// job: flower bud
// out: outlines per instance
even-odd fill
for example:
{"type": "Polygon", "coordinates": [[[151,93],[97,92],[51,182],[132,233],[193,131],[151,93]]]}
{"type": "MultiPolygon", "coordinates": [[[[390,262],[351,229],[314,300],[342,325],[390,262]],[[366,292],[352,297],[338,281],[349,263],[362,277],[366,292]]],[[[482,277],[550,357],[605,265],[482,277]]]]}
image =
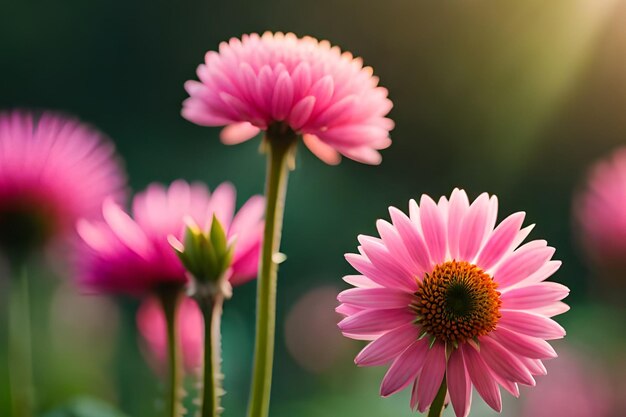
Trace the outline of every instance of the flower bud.
{"type": "Polygon", "coordinates": [[[228,242],[225,230],[214,214],[209,231],[204,231],[189,218],[186,222],[186,227],[182,243],[170,235],[169,241],[185,268],[195,281],[196,291],[201,287],[208,288],[212,291],[219,290],[223,292],[222,288],[227,279],[228,272],[231,266],[234,252],[234,242],[228,242]]]}

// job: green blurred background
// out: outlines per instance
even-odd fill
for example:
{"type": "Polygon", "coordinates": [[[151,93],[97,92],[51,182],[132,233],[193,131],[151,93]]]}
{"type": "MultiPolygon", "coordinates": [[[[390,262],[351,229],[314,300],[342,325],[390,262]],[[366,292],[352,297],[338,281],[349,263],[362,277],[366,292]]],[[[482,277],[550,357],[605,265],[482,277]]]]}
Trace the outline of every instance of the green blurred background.
{"type": "MultiPolygon", "coordinates": [[[[215,1],[9,0],[0,5],[0,108],[49,108],[70,112],[99,127],[115,141],[128,169],[132,190],[141,190],[151,181],[169,182],[177,178],[205,181],[211,187],[230,179],[239,190],[239,202],[263,189],[264,159],[258,152],[258,139],[232,148],[219,144],[218,129],[195,126],[180,117],[184,81],[195,77],[195,69],[208,49],[215,49],[220,41],[245,33],[282,30],[326,39],[361,57],[374,68],[395,104],[391,117],[398,123],[380,168],[345,161],[337,167],[326,166],[301,147],[289,187],[283,245],[289,260],[280,267],[277,353],[271,416],[409,416],[407,392],[385,400],[376,395],[384,369],[357,369],[351,361],[361,344],[342,339],[335,327],[334,297],[345,285],[340,278],[351,271],[342,254],[355,250],[358,233],[375,234],[375,219],[386,217],[389,204],[406,210],[408,200],[426,192],[433,196],[448,195],[454,186],[465,188],[473,199],[484,190],[500,197],[501,218],[512,211],[525,210],[528,223],[538,223],[530,237],[547,239],[564,263],[554,279],[571,287],[571,311],[556,319],[567,327],[569,337],[557,344],[603,375],[612,393],[623,393],[626,373],[623,293],[587,265],[572,230],[571,202],[590,162],[626,141],[626,2],[621,0],[434,1],[420,0],[215,1]]],[[[137,301],[78,296],[63,275],[43,269],[36,276],[34,313],[37,392],[41,410],[51,410],[82,396],[110,402],[131,417],[159,416],[161,385],[143,359],[133,322],[137,301]]],[[[224,314],[225,416],[244,415],[252,357],[255,285],[238,287],[224,314]]],[[[512,401],[507,393],[503,416],[521,416],[533,390],[524,390],[521,401],[512,401]]],[[[491,415],[476,394],[473,415],[491,415]]],[[[607,416],[625,415],[623,403],[612,408],[607,416]]],[[[54,417],[79,415],[60,411],[54,417]]]]}

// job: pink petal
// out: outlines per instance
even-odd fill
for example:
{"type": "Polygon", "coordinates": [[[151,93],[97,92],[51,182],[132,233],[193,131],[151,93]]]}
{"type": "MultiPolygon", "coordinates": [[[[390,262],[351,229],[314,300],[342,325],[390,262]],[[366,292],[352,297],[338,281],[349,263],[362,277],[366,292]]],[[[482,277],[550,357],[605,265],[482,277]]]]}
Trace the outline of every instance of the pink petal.
{"type": "Polygon", "coordinates": [[[518,355],[536,359],[543,359],[556,358],[557,355],[553,348],[544,340],[539,338],[523,335],[502,327],[500,327],[491,333],[491,336],[505,348],[518,355]]]}
{"type": "Polygon", "coordinates": [[[513,310],[503,310],[501,312],[502,316],[498,324],[510,330],[530,336],[548,340],[557,339],[564,337],[566,333],[564,329],[557,323],[553,320],[540,315],[528,312],[513,310]]]}
{"type": "Polygon", "coordinates": [[[498,412],[502,410],[502,404],[500,392],[498,386],[489,369],[479,353],[471,346],[466,345],[462,347],[465,360],[465,365],[473,384],[477,391],[486,403],[493,409],[498,412]]]}
{"type": "Polygon", "coordinates": [[[418,411],[423,412],[430,407],[442,383],[445,372],[446,366],[445,348],[444,343],[436,342],[428,352],[421,372],[417,389],[418,405],[418,411]]]}
{"type": "Polygon", "coordinates": [[[241,244],[241,238],[252,230],[253,230],[255,226],[261,222],[264,214],[265,206],[265,199],[261,196],[257,195],[251,197],[238,211],[233,220],[230,228],[228,231],[230,237],[234,235],[238,236],[237,246],[241,244]]]}
{"type": "Polygon", "coordinates": [[[569,289],[563,285],[553,282],[543,282],[543,283],[510,289],[502,292],[501,299],[503,309],[517,309],[521,310],[539,308],[561,300],[569,294],[569,289]]]}
{"type": "Polygon", "coordinates": [[[293,97],[294,93],[293,84],[288,72],[286,71],[282,71],[279,76],[274,87],[272,98],[272,115],[275,121],[281,121],[285,120],[293,103],[293,97]]]}
{"type": "Polygon", "coordinates": [[[342,332],[353,334],[370,334],[394,329],[405,324],[410,323],[415,320],[415,314],[407,309],[394,309],[390,310],[366,310],[349,317],[344,318],[338,325],[342,332]]]}
{"type": "Polygon", "coordinates": [[[461,227],[459,239],[459,258],[466,260],[473,260],[481,246],[487,231],[488,213],[490,200],[487,193],[483,193],[472,203],[463,220],[461,227]]]}
{"type": "Polygon", "coordinates": [[[476,264],[484,270],[487,270],[499,262],[505,254],[509,253],[513,248],[514,239],[519,232],[525,216],[525,212],[519,212],[511,215],[502,221],[489,237],[486,243],[478,256],[476,264]]]}
{"type": "Polygon", "coordinates": [[[519,248],[500,264],[493,275],[494,280],[500,284],[501,288],[505,288],[508,286],[513,285],[527,278],[542,267],[552,256],[555,251],[553,247],[547,247],[545,241],[537,240],[527,243],[519,248]]]}
{"type": "Polygon", "coordinates": [[[413,381],[424,365],[428,355],[427,353],[429,344],[427,340],[423,339],[415,341],[399,356],[393,362],[383,379],[380,389],[380,395],[386,397],[395,393],[403,389],[413,381]]]}
{"type": "MultiPolygon", "coordinates": [[[[225,182],[217,187],[212,194],[208,205],[207,212],[215,215],[227,231],[230,226],[233,217],[235,208],[236,192],[234,187],[231,183],[225,182]]],[[[210,224],[212,216],[207,219],[208,224],[203,226],[208,228],[210,224]]]]}
{"type": "Polygon", "coordinates": [[[382,288],[381,286],[368,278],[362,275],[347,275],[342,278],[345,282],[359,288],[382,288]]]}
{"type": "Polygon", "coordinates": [[[462,349],[457,349],[451,354],[447,364],[447,368],[446,375],[449,394],[453,408],[457,417],[465,417],[469,414],[471,403],[471,384],[468,372],[467,373],[462,349]]]}
{"type": "Polygon", "coordinates": [[[558,302],[542,307],[535,308],[529,311],[536,314],[543,315],[549,317],[551,317],[562,314],[570,310],[570,306],[562,302],[558,302]]]}
{"type": "Polygon", "coordinates": [[[448,214],[448,248],[452,259],[459,259],[459,237],[463,219],[465,216],[469,207],[469,201],[466,192],[455,188],[452,193],[450,198],[448,214]]]}
{"type": "Polygon", "coordinates": [[[310,134],[303,134],[303,142],[311,152],[321,160],[326,163],[330,165],[338,165],[341,161],[341,157],[339,153],[332,147],[321,141],[317,136],[310,134]]]}
{"type": "Polygon", "coordinates": [[[227,125],[220,133],[220,138],[222,142],[227,145],[233,145],[241,143],[250,139],[257,135],[260,131],[259,127],[254,126],[248,122],[243,122],[227,125]]]}
{"type": "Polygon", "coordinates": [[[402,239],[394,226],[388,222],[383,220],[378,220],[376,223],[377,229],[385,246],[388,248],[389,253],[393,254],[393,258],[403,265],[406,270],[414,274],[421,272],[421,268],[415,264],[410,256],[402,239]]]}
{"type": "Polygon", "coordinates": [[[363,251],[374,267],[385,274],[388,282],[392,282],[396,288],[401,288],[410,291],[414,291],[418,288],[416,282],[412,275],[404,266],[397,262],[383,243],[378,239],[363,235],[359,235],[358,239],[362,246],[363,251]]]}
{"type": "Polygon", "coordinates": [[[363,309],[352,305],[346,304],[340,304],[335,310],[337,313],[342,315],[346,317],[349,316],[353,315],[359,312],[363,311],[363,309]]]}
{"type": "MultiPolygon", "coordinates": [[[[526,278],[520,281],[515,284],[517,286],[528,285],[541,282],[545,280],[555,273],[560,267],[562,263],[561,261],[550,260],[535,272],[526,278]]],[[[501,289],[505,289],[507,287],[502,287],[501,289]]]]}
{"type": "Polygon", "coordinates": [[[348,303],[356,306],[373,309],[385,309],[406,308],[414,301],[415,297],[412,293],[399,290],[384,288],[356,288],[342,291],[338,296],[338,300],[343,303],[348,303]]]}
{"type": "Polygon", "coordinates": [[[358,254],[346,254],[345,259],[359,272],[379,285],[385,287],[396,288],[396,281],[390,279],[389,275],[377,269],[365,256],[358,254]]]}
{"type": "Polygon", "coordinates": [[[535,382],[530,372],[518,358],[489,337],[482,337],[480,340],[480,354],[492,371],[503,379],[514,382],[519,382],[527,385],[534,386],[535,382]]]}
{"type": "Polygon", "coordinates": [[[131,217],[122,210],[112,199],[108,198],[103,202],[103,216],[105,220],[118,239],[126,245],[130,249],[145,258],[149,257],[152,252],[152,248],[144,232],[131,217]]]}
{"type": "Polygon", "coordinates": [[[419,327],[412,323],[408,323],[395,329],[385,333],[377,339],[370,343],[359,353],[355,359],[355,363],[359,366],[373,366],[382,365],[397,357],[410,345],[418,339],[419,335],[419,327]]]}
{"type": "Polygon", "coordinates": [[[447,246],[446,237],[446,226],[439,210],[435,202],[428,195],[423,195],[420,201],[420,209],[421,225],[424,236],[424,240],[429,251],[431,261],[436,264],[442,263],[445,259],[447,246]]]}
{"type": "Polygon", "coordinates": [[[291,127],[294,131],[299,131],[300,128],[307,123],[311,115],[316,101],[314,96],[308,96],[303,98],[294,105],[288,118],[288,122],[291,127]]]}
{"type": "MultiPolygon", "coordinates": [[[[413,261],[416,266],[420,268],[424,272],[431,269],[431,265],[428,250],[415,224],[403,213],[394,207],[390,207],[389,211],[393,224],[404,243],[404,245],[413,261]]],[[[419,276],[421,279],[423,272],[419,276]]]]}

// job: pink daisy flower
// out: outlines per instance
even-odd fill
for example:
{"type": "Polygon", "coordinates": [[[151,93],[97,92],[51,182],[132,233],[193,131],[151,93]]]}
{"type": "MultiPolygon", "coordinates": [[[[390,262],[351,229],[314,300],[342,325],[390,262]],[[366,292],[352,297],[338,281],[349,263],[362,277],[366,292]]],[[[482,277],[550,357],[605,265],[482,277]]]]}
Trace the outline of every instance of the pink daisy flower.
{"type": "MultiPolygon", "coordinates": [[[[160,301],[155,297],[150,297],[143,301],[137,313],[137,326],[144,342],[147,358],[157,373],[164,373],[167,361],[167,346],[166,321],[160,301]]],[[[204,327],[202,315],[195,301],[189,298],[184,298],[178,307],[177,318],[178,339],[181,347],[181,354],[185,371],[189,374],[195,374],[200,370],[203,362],[204,327]]]]}
{"type": "Polygon", "coordinates": [[[580,239],[591,258],[596,262],[609,268],[616,268],[623,270],[626,266],[625,258],[626,252],[626,213],[624,209],[626,202],[626,148],[620,148],[607,158],[595,164],[590,171],[584,189],[576,198],[574,202],[574,212],[579,223],[582,234],[580,239]]]}
{"type": "Polygon", "coordinates": [[[0,114],[0,246],[11,256],[23,256],[30,251],[70,235],[77,220],[82,217],[93,218],[99,216],[99,208],[106,197],[118,198],[122,196],[125,185],[125,175],[115,154],[114,146],[103,134],[73,118],[47,112],[37,115],[28,112],[15,111],[0,114]]]}
{"type": "Polygon", "coordinates": [[[380,164],[381,157],[378,151],[390,145],[389,131],[393,128],[393,122],[385,117],[392,107],[385,88],[378,86],[378,78],[374,76],[372,68],[363,66],[363,61],[325,41],[319,41],[311,37],[299,38],[292,33],[265,33],[261,37],[257,34],[243,35],[242,40],[235,38],[220,44],[219,52],[208,51],[204,63],[196,70],[200,81],[187,81],[185,87],[190,96],[184,103],[182,113],[185,118],[197,124],[207,126],[226,126],[221,133],[221,140],[227,144],[236,144],[247,140],[268,129],[288,130],[302,137],[306,146],[321,159],[330,164],[339,163],[340,154],[357,161],[370,164],[380,164]]]}
{"type": "Polygon", "coordinates": [[[140,295],[150,292],[164,285],[177,284],[184,285],[187,281],[185,269],[167,240],[170,235],[182,240],[187,216],[202,227],[209,227],[214,214],[227,232],[229,239],[236,239],[235,250],[229,274],[230,283],[236,286],[256,277],[263,223],[264,199],[260,196],[254,196],[248,200],[235,216],[236,192],[230,183],[223,183],[211,194],[204,184],[190,184],[178,179],[167,188],[154,183],[135,197],[132,206],[132,217],[112,200],[106,200],[102,207],[103,221],[96,222],[82,221],[78,223],[78,231],[83,243],[78,260],[78,271],[79,281],[86,290],[94,292],[121,293],[140,295]]]}
{"type": "Polygon", "coordinates": [[[568,306],[560,301],[570,292],[564,285],[544,281],[558,269],[561,263],[550,259],[555,251],[543,240],[535,240],[519,246],[533,227],[521,228],[524,217],[522,212],[512,214],[495,227],[497,214],[497,198],[482,194],[471,205],[464,191],[455,189],[449,200],[443,196],[438,203],[423,195],[419,204],[410,200],[409,217],[394,207],[389,208],[392,223],[380,219],[376,226],[382,238],[359,235],[359,254],[347,254],[346,259],[361,275],[346,276],[343,280],[357,287],[340,293],[338,311],[347,317],[338,324],[344,335],[351,338],[371,341],[356,357],[355,362],[360,366],[391,364],[382,382],[381,396],[389,396],[412,384],[411,407],[423,412],[431,406],[443,382],[447,384],[448,394],[456,415],[462,417],[469,414],[472,384],[487,404],[497,411],[501,410],[500,385],[515,396],[519,395],[518,384],[535,385],[534,375],[546,374],[541,360],[558,356],[546,340],[563,338],[565,330],[549,317],[568,311],[568,306]]]}

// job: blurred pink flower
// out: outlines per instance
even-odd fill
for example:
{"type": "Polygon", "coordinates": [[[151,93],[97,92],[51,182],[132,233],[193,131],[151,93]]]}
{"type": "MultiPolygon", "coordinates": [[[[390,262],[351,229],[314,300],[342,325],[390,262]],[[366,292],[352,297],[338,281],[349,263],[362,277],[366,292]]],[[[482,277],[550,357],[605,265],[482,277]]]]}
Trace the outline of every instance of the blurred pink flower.
{"type": "Polygon", "coordinates": [[[21,256],[50,242],[71,235],[76,221],[81,217],[91,218],[99,217],[101,204],[106,197],[122,198],[125,185],[125,175],[115,154],[114,146],[103,134],[73,118],[49,112],[38,115],[28,112],[14,111],[0,114],[0,245],[8,252],[17,252],[21,256]]]}
{"type": "Polygon", "coordinates": [[[323,286],[311,290],[298,299],[289,312],[285,321],[285,342],[288,351],[298,364],[311,373],[320,374],[334,369],[339,359],[351,354],[351,343],[340,335],[336,326],[338,315],[335,311],[337,288],[330,286],[323,286]]]}
{"type": "Polygon", "coordinates": [[[85,290],[95,292],[120,293],[143,295],[165,284],[185,284],[187,280],[185,271],[178,257],[168,242],[168,236],[172,235],[181,240],[184,229],[184,219],[189,217],[202,227],[209,227],[214,213],[226,231],[229,239],[236,238],[235,251],[230,270],[229,280],[232,285],[238,285],[256,277],[263,223],[264,199],[260,196],[254,196],[248,200],[235,216],[236,193],[231,183],[223,183],[211,194],[204,184],[190,184],[178,179],[167,188],[154,183],[134,198],[132,209],[133,217],[123,211],[121,207],[108,199],[102,206],[104,221],[96,222],[81,221],[78,225],[78,232],[83,241],[77,261],[79,281],[85,290]]]}
{"type": "Polygon", "coordinates": [[[391,365],[382,382],[381,396],[395,394],[412,383],[411,407],[423,412],[431,406],[445,375],[450,399],[457,416],[466,416],[470,411],[472,385],[492,409],[501,411],[500,385],[515,396],[519,395],[518,384],[535,385],[534,375],[546,374],[541,360],[558,356],[546,340],[563,338],[565,330],[549,317],[568,311],[568,306],[560,301],[570,292],[564,285],[544,281],[559,268],[561,262],[550,260],[555,251],[543,240],[535,240],[519,246],[533,227],[521,228],[525,213],[514,213],[496,226],[498,199],[483,193],[471,205],[464,191],[455,189],[449,200],[443,196],[438,203],[423,195],[419,205],[412,199],[409,206],[410,216],[391,206],[389,210],[393,224],[383,220],[376,222],[380,238],[359,235],[359,254],[346,254],[346,260],[363,275],[346,276],[343,280],[357,287],[340,293],[338,311],[347,316],[338,324],[344,335],[351,338],[371,341],[354,360],[359,366],[391,365]]]}
{"type": "Polygon", "coordinates": [[[285,124],[294,132],[303,136],[304,142],[314,154],[327,163],[334,164],[339,162],[340,154],[363,163],[378,164],[382,160],[378,150],[386,148],[391,144],[389,133],[394,123],[385,117],[392,107],[385,88],[378,86],[378,78],[374,76],[372,68],[363,66],[362,60],[331,45],[328,41],[319,41],[311,37],[298,38],[292,33],[266,33],[261,36],[257,34],[243,35],[242,39],[233,38],[220,44],[219,52],[209,51],[206,55],[205,63],[199,66],[197,72],[200,81],[187,81],[185,87],[190,96],[184,103],[182,113],[185,118],[199,125],[212,126],[225,126],[220,136],[224,143],[233,144],[245,141],[276,124],[285,124]]]}
{"type": "Polygon", "coordinates": [[[521,417],[551,417],[556,416],[579,417],[612,417],[620,415],[617,411],[614,394],[609,377],[595,364],[587,361],[581,356],[570,351],[562,352],[561,350],[558,361],[548,361],[547,368],[550,374],[537,383],[537,388],[527,393],[526,399],[523,403],[521,417]]]}
{"type": "MultiPolygon", "coordinates": [[[[202,315],[195,301],[189,298],[184,298],[180,303],[177,313],[178,342],[182,348],[181,353],[185,371],[190,374],[199,372],[203,361],[204,328],[202,315]]],[[[137,313],[137,325],[140,333],[145,343],[147,358],[158,373],[163,373],[165,369],[167,349],[166,323],[162,307],[157,297],[150,297],[143,301],[137,313]]]]}
{"type": "Polygon", "coordinates": [[[584,189],[576,198],[574,202],[574,212],[582,232],[581,241],[591,258],[596,262],[607,267],[626,267],[626,206],[626,148],[620,148],[609,157],[597,163],[591,168],[584,189]]]}

